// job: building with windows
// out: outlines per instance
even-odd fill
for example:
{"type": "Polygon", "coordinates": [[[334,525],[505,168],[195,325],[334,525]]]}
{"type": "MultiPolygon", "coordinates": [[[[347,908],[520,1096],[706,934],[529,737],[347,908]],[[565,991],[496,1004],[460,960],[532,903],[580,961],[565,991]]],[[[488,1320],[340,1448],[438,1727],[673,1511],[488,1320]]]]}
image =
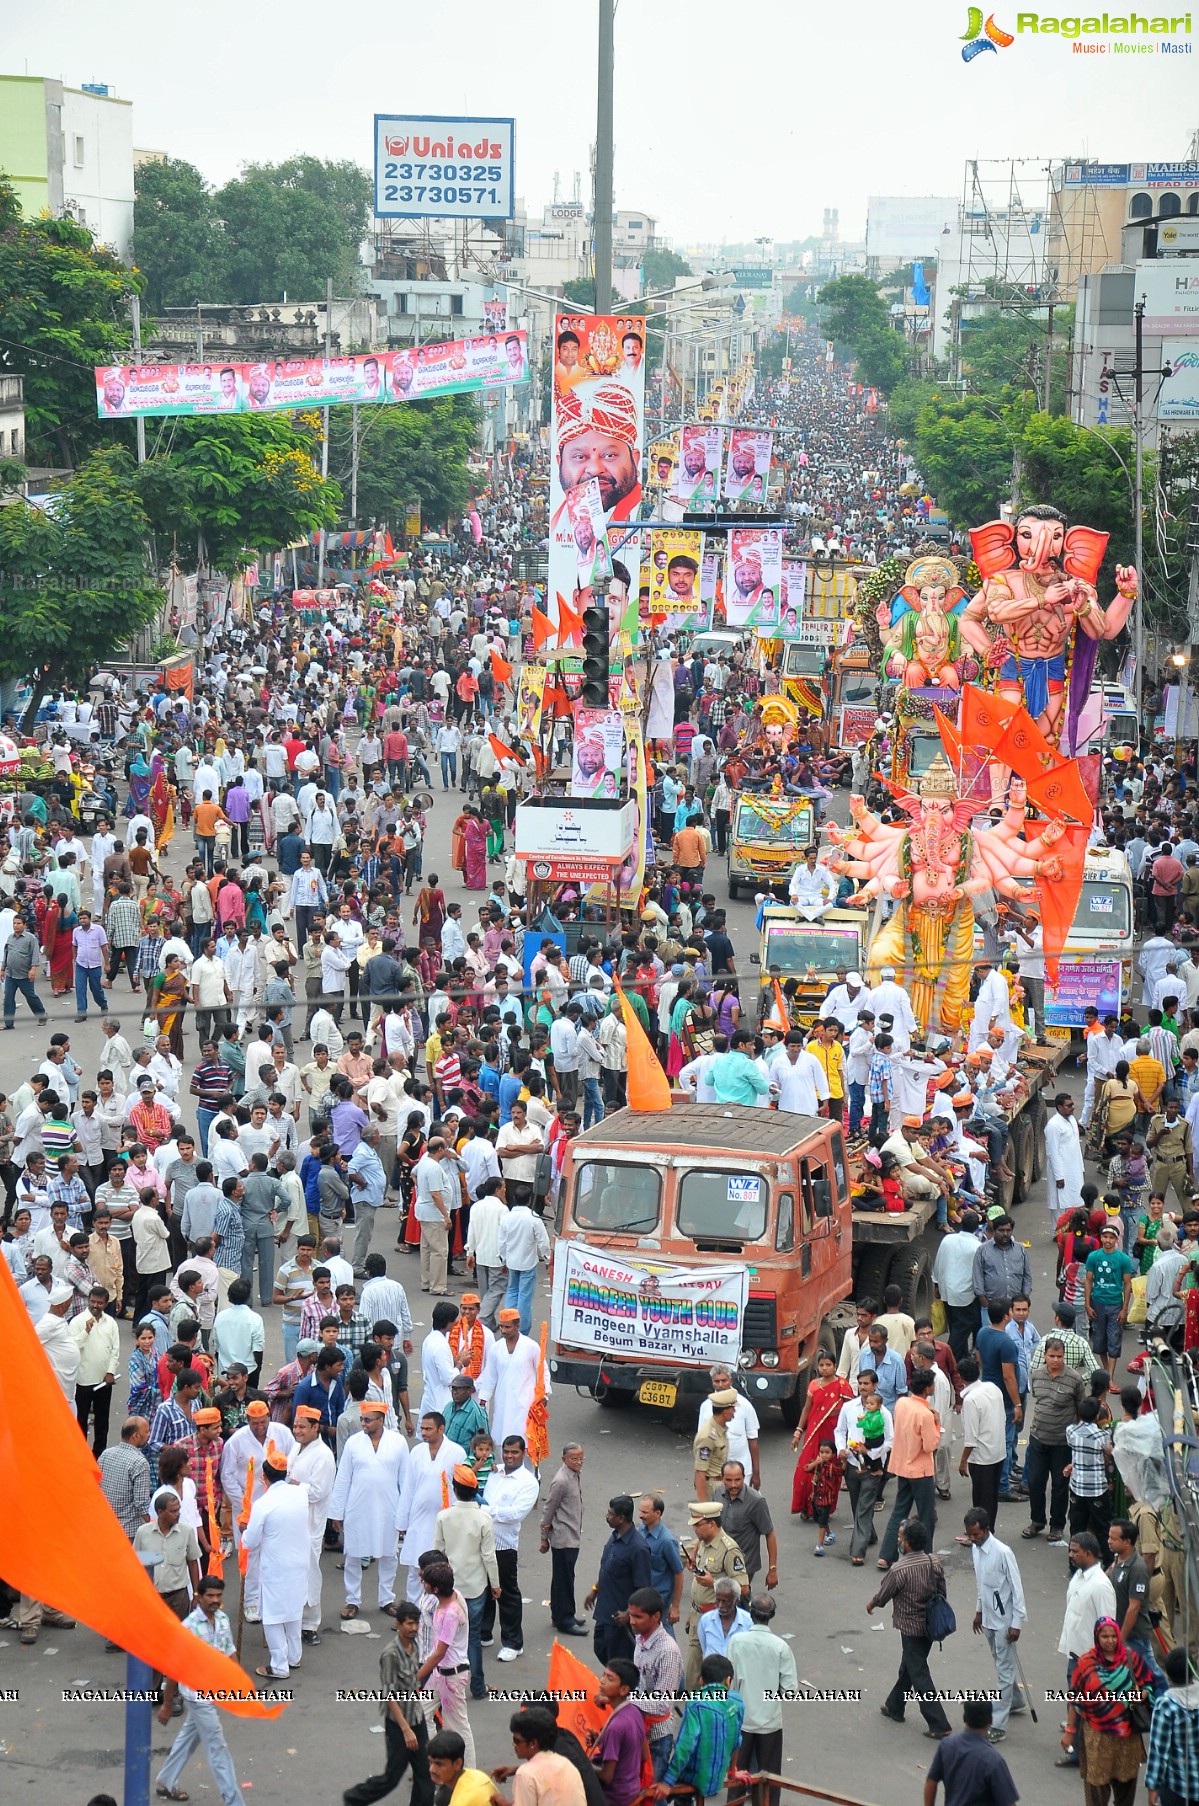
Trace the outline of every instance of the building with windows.
{"type": "Polygon", "coordinates": [[[26,217],[35,217],[44,212],[74,218],[126,261],[131,257],[134,201],[134,158],[132,136],[132,103],[118,97],[101,84],[76,89],[50,78],[4,75],[0,76],[0,169],[16,192],[26,217]]]}

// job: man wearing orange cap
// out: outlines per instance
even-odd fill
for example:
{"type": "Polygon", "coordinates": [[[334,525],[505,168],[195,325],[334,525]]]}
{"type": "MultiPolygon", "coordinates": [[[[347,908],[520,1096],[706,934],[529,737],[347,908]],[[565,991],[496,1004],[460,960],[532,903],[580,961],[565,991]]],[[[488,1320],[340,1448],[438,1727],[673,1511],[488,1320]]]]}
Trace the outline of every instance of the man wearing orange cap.
{"type": "MultiPolygon", "coordinates": [[[[293,1445],[292,1433],[285,1425],[270,1423],[269,1407],[263,1399],[252,1399],[246,1409],[246,1422],[227,1439],[220,1466],[221,1485],[232,1506],[235,1547],[240,1548],[242,1532],[238,1519],[245,1493],[251,1459],[254,1464],[251,1502],[266,1490],[263,1475],[264,1453],[269,1431],[279,1453],[288,1455],[293,1445]]],[[[257,1556],[251,1553],[245,1578],[245,1618],[251,1622],[259,1622],[259,1565],[257,1556]]]]}
{"type": "Polygon", "coordinates": [[[191,1477],[195,1483],[198,1508],[206,1520],[210,1501],[213,1514],[219,1523],[225,1497],[220,1478],[220,1465],[225,1446],[222,1434],[222,1414],[216,1406],[206,1406],[192,1411],[193,1434],[186,1444],[191,1454],[191,1477]],[[211,1490],[208,1482],[211,1472],[211,1490]]]}
{"type": "Polygon", "coordinates": [[[335,1459],[321,1436],[322,1415],[319,1407],[301,1404],[294,1411],[293,1433],[296,1445],[289,1460],[289,1480],[307,1487],[309,1548],[307,1589],[301,1624],[301,1641],[311,1645],[320,1644],[322,1574],[320,1562],[329,1501],[336,1474],[335,1459]]]}
{"type": "Polygon", "coordinates": [[[284,1680],[302,1657],[301,1624],[308,1588],[309,1552],[308,1487],[288,1485],[287,1455],[272,1442],[266,1443],[262,1467],[263,1491],[253,1502],[243,1537],[245,1547],[258,1557],[260,1611],[268,1652],[268,1665],[254,1670],[261,1679],[284,1680]]]}
{"type": "Polygon", "coordinates": [[[358,1403],[361,1429],[348,1437],[328,1503],[329,1517],[342,1531],[345,1555],[344,1572],[346,1603],[341,1612],[342,1620],[356,1619],[360,1608],[363,1558],[377,1561],[379,1608],[391,1615],[397,1561],[395,1523],[396,1502],[405,1492],[410,1459],[407,1444],[398,1431],[386,1429],[386,1404],[365,1398],[358,1403]]]}
{"type": "Polygon", "coordinates": [[[477,1382],[481,1376],[485,1360],[494,1340],[493,1335],[480,1320],[481,1299],[478,1294],[469,1291],[460,1297],[460,1314],[447,1333],[447,1340],[458,1371],[466,1373],[477,1382]]]}
{"type": "Polygon", "coordinates": [[[479,1700],[488,1696],[483,1670],[481,1633],[484,1605],[489,1592],[497,1601],[501,1593],[492,1519],[479,1503],[477,1473],[467,1464],[455,1464],[451,1478],[454,1502],[437,1514],[432,1547],[446,1554],[468,1611],[468,1655],[471,1696],[479,1700]]]}
{"type": "MultiPolygon", "coordinates": [[[[505,1307],[497,1313],[500,1334],[490,1350],[478,1388],[482,1401],[488,1410],[494,1440],[498,1446],[510,1435],[526,1436],[529,1413],[537,1387],[540,1350],[538,1342],[521,1333],[519,1310],[505,1307]]],[[[547,1397],[551,1390],[548,1374],[544,1380],[547,1397]]]]}

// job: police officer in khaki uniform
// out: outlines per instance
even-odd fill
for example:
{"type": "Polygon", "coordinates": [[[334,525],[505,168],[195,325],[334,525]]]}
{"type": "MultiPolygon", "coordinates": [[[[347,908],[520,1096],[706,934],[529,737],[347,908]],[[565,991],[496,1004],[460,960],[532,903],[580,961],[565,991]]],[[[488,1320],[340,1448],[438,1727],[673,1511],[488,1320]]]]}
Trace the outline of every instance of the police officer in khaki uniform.
{"type": "Polygon", "coordinates": [[[693,1464],[695,1472],[695,1486],[697,1501],[707,1501],[711,1488],[721,1480],[723,1467],[729,1456],[728,1431],[738,1400],[736,1391],[729,1388],[709,1395],[711,1418],[701,1426],[693,1442],[693,1464]]]}
{"type": "Polygon", "coordinates": [[[696,1541],[683,1545],[684,1558],[691,1572],[690,1613],[687,1623],[688,1639],[685,1674],[687,1687],[699,1688],[702,1652],[698,1636],[698,1618],[717,1607],[714,1588],[717,1577],[728,1576],[739,1585],[743,1601],[749,1594],[749,1580],[743,1556],[738,1544],[720,1528],[721,1508],[720,1502],[691,1502],[688,1510],[696,1541]]]}

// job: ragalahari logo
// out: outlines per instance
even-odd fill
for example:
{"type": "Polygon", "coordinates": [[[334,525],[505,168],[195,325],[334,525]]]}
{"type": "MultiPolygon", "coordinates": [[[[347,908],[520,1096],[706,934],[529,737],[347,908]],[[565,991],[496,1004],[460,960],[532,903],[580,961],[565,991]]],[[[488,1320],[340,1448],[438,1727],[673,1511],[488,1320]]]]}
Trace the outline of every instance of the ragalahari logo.
{"type": "Polygon", "coordinates": [[[961,54],[964,62],[969,63],[982,53],[1010,47],[1015,41],[1014,36],[997,25],[993,15],[988,15],[985,20],[981,7],[971,6],[968,11],[967,31],[962,36],[963,47],[961,54]]]}

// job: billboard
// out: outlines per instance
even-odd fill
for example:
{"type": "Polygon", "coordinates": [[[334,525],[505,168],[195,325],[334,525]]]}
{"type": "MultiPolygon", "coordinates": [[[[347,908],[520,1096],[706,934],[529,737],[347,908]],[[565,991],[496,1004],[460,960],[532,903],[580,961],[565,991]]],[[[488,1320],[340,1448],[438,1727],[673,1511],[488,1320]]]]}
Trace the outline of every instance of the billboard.
{"type": "Polygon", "coordinates": [[[1158,419],[1164,421],[1199,421],[1199,344],[1192,340],[1163,340],[1161,364],[1170,368],[1171,374],[1163,378],[1158,396],[1157,409],[1158,419]]]}
{"type": "Polygon", "coordinates": [[[725,473],[724,494],[726,499],[765,502],[768,487],[772,450],[772,432],[751,428],[731,428],[729,434],[728,456],[725,473]]]}
{"type": "MultiPolygon", "coordinates": [[[[735,1362],[742,1345],[750,1269],[744,1264],[677,1269],[662,1261],[629,1258],[623,1251],[614,1259],[610,1251],[568,1241],[555,1263],[551,1315],[555,1343],[631,1358],[667,1358],[675,1365],[703,1365],[719,1360],[735,1362]]],[[[757,1175],[720,1171],[709,1183],[724,1192],[721,1201],[734,1223],[743,1220],[752,1227],[765,1207],[765,1181],[757,1175]]],[[[606,1226],[607,1199],[597,1192],[592,1205],[596,1226],[606,1226]]]]}
{"type": "Polygon", "coordinates": [[[1182,258],[1171,260],[1142,260],[1137,263],[1135,293],[1145,299],[1144,331],[1153,335],[1199,336],[1199,266],[1182,258]]]}
{"type": "Polygon", "coordinates": [[[735,528],[729,532],[725,589],[725,614],[728,627],[755,626],[760,615],[777,624],[780,593],[783,579],[782,552],[782,531],[776,528],[735,528]]]}
{"type": "Polygon", "coordinates": [[[699,529],[675,528],[655,528],[650,535],[650,586],[649,607],[651,615],[695,613],[700,605],[700,575],[703,552],[703,534],[699,529]]]}
{"type": "Polygon", "coordinates": [[[514,213],[514,121],[510,118],[487,119],[432,116],[375,115],[375,215],[382,218],[509,219],[514,213]]]}
{"type": "MultiPolygon", "coordinates": [[[[557,619],[558,597],[576,611],[589,603],[589,587],[581,582],[568,493],[594,480],[598,483],[604,524],[607,529],[637,519],[641,501],[641,449],[644,443],[645,320],[642,316],[567,314],[555,316],[551,432],[549,566],[548,601],[551,617],[557,619]]],[[[617,552],[618,561],[628,566],[628,559],[617,552]]],[[[629,568],[633,586],[637,574],[629,568]]]]}
{"type": "Polygon", "coordinates": [[[624,761],[624,719],[618,709],[592,709],[577,704],[574,708],[574,738],[571,781],[571,797],[601,797],[614,799],[618,797],[624,761]]]}
{"type": "Polygon", "coordinates": [[[718,425],[683,425],[680,431],[680,457],[672,495],[675,500],[695,506],[700,503],[714,501],[719,493],[724,431],[718,425]]]}
{"type": "Polygon", "coordinates": [[[102,366],[94,369],[97,412],[101,419],[144,417],[249,414],[305,409],[349,403],[370,405],[497,388],[528,380],[527,338],[522,330],[392,352],[324,358],[267,360],[253,363],[209,363],[181,365],[102,366]]]}

